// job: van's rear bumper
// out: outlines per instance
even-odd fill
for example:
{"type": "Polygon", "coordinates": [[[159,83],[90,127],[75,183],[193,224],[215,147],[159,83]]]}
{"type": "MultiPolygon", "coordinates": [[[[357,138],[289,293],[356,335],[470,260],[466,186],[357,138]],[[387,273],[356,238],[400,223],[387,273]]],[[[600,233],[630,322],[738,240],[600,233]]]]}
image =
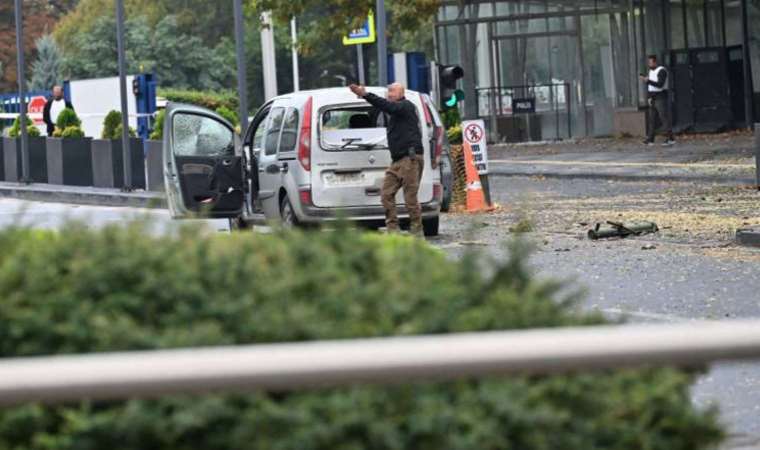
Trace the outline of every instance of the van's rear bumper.
{"type": "MultiPolygon", "coordinates": [[[[329,208],[323,208],[312,206],[300,205],[299,218],[302,222],[316,222],[342,219],[352,221],[368,221],[385,220],[385,209],[381,206],[329,208]]],[[[438,216],[440,212],[440,202],[436,200],[421,204],[422,216],[426,218],[438,216]]],[[[408,212],[405,206],[397,205],[397,211],[399,218],[408,218],[408,212]]]]}

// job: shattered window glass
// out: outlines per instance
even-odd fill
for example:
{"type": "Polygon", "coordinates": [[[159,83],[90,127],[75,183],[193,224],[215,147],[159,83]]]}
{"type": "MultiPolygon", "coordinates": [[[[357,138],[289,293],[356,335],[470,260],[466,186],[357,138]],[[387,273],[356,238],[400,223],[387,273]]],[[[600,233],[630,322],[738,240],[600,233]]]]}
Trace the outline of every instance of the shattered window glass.
{"type": "Polygon", "coordinates": [[[173,147],[175,155],[182,156],[220,156],[234,153],[233,139],[233,132],[222,123],[212,118],[196,114],[180,113],[173,116],[173,147]]]}

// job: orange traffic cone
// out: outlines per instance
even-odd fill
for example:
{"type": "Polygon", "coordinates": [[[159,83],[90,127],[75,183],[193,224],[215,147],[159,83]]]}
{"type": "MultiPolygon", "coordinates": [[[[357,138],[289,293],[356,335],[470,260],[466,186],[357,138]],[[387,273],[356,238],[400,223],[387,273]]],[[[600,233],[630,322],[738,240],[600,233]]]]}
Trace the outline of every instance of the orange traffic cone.
{"type": "Polygon", "coordinates": [[[475,165],[472,150],[470,144],[465,141],[463,147],[466,172],[466,210],[469,212],[477,212],[484,211],[488,209],[479,175],[475,165]]]}

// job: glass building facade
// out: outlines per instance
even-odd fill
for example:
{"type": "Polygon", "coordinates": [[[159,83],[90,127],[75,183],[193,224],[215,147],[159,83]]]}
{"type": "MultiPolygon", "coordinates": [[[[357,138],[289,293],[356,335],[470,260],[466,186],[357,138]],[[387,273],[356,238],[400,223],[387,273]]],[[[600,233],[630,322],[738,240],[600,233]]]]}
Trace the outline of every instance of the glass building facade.
{"type": "Polygon", "coordinates": [[[539,140],[622,134],[631,126],[641,128],[646,107],[646,90],[637,75],[646,71],[646,55],[656,54],[671,73],[671,98],[677,131],[712,131],[748,126],[760,111],[760,0],[520,0],[480,1],[474,0],[461,7],[459,1],[444,1],[436,20],[436,57],[442,64],[460,64],[475,85],[465,86],[467,109],[489,122],[500,140],[511,141],[539,140]],[[535,105],[534,111],[514,109],[515,102],[529,100],[535,105]]]}

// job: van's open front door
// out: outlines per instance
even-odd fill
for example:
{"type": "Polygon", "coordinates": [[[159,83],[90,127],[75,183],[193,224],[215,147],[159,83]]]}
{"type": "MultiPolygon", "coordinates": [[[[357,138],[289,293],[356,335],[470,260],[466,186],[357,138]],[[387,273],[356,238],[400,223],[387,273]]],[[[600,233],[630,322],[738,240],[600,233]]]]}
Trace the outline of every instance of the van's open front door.
{"type": "Polygon", "coordinates": [[[220,116],[210,111],[189,105],[169,104],[165,115],[163,148],[164,158],[164,171],[167,199],[173,218],[186,218],[199,216],[221,218],[229,217],[234,218],[241,214],[244,203],[244,177],[242,156],[235,148],[235,133],[232,125],[220,116]]]}

